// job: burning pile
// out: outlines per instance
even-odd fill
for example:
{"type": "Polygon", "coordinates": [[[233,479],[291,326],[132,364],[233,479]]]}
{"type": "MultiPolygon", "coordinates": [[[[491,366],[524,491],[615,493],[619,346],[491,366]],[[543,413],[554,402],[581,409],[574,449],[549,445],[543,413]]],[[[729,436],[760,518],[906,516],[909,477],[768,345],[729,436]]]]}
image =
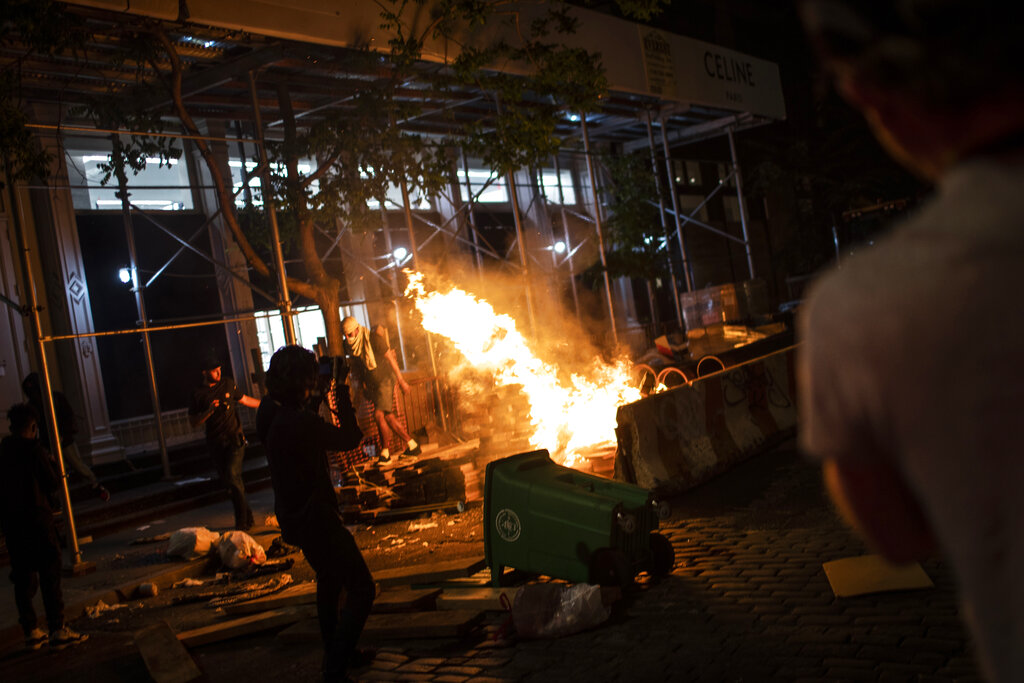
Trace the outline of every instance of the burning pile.
{"type": "Polygon", "coordinates": [[[498,386],[520,385],[529,402],[531,425],[534,431],[531,441],[532,447],[548,449],[556,460],[564,460],[563,465],[572,466],[579,460],[580,451],[615,442],[616,413],[618,406],[641,399],[640,390],[631,385],[630,364],[625,358],[609,365],[596,358],[585,373],[564,375],[558,366],[538,358],[510,316],[496,313],[489,303],[457,288],[445,292],[427,291],[422,274],[407,270],[409,285],[406,292],[422,315],[424,328],[430,332],[447,338],[473,368],[491,375],[498,386]]]}

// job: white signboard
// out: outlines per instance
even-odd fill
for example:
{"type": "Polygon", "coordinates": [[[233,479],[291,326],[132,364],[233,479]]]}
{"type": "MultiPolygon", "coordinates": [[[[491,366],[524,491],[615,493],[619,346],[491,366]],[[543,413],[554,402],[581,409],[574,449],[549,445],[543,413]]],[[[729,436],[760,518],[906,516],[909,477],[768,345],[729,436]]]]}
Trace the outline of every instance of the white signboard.
{"type": "Polygon", "coordinates": [[[777,65],[773,63],[719,46],[686,38],[648,27],[638,26],[647,90],[651,94],[664,99],[747,112],[779,119],[785,118],[785,108],[777,65]]]}

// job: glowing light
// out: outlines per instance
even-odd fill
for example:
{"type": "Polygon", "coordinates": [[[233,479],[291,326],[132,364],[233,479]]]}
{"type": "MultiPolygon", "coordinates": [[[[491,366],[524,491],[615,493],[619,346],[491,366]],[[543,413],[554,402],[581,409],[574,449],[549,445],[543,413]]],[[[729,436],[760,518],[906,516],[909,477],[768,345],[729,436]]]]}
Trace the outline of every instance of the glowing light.
{"type": "Polygon", "coordinates": [[[557,241],[553,246],[555,252],[562,255],[566,250],[566,244],[562,241],[557,241]]]}
{"type": "Polygon", "coordinates": [[[475,370],[489,373],[497,386],[520,386],[530,405],[531,447],[548,449],[554,459],[568,466],[580,465],[583,452],[615,443],[616,412],[619,406],[643,398],[638,388],[632,386],[631,363],[624,358],[611,364],[595,359],[586,373],[570,374],[560,371],[559,367],[538,357],[512,317],[495,312],[490,303],[457,288],[444,292],[428,291],[422,274],[405,269],[410,282],[405,292],[422,316],[424,329],[448,339],[475,370]]]}
{"type": "Polygon", "coordinates": [[[119,281],[124,284],[128,284],[132,278],[130,269],[127,267],[123,267],[119,269],[118,274],[119,281]]]}
{"type": "Polygon", "coordinates": [[[401,265],[408,255],[408,252],[406,248],[400,246],[395,248],[392,254],[396,263],[401,265]]]}

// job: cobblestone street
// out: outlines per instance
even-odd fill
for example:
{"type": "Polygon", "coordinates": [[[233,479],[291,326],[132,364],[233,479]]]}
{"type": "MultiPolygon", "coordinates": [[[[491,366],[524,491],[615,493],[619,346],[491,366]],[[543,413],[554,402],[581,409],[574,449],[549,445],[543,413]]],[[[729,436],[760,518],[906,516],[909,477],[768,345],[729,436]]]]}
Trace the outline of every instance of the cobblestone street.
{"type": "Polygon", "coordinates": [[[800,460],[791,444],[746,464],[674,502],[674,515],[661,529],[672,540],[677,560],[675,571],[663,580],[643,584],[602,627],[566,638],[505,644],[489,640],[469,649],[414,644],[381,652],[371,669],[357,672],[359,680],[483,681],[488,680],[562,681],[578,680],[639,681],[967,681],[980,680],[959,614],[951,578],[941,562],[931,561],[923,565],[935,588],[838,599],[833,594],[821,563],[866,553],[867,549],[839,520],[824,497],[817,468],[800,460]]]}

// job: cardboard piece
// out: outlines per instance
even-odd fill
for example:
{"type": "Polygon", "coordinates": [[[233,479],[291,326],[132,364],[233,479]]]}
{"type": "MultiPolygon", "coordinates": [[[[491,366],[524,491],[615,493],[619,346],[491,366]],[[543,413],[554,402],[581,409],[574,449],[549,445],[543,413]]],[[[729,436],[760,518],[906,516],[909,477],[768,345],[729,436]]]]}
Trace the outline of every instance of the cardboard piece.
{"type": "Polygon", "coordinates": [[[142,657],[151,676],[156,683],[187,683],[201,677],[202,673],[184,646],[178,639],[166,621],[161,620],[134,633],[134,641],[142,657]]]}
{"type": "Polygon", "coordinates": [[[217,623],[177,634],[177,639],[187,647],[192,647],[221,641],[285,625],[316,616],[316,605],[301,605],[267,611],[217,623]]]}
{"type": "Polygon", "coordinates": [[[892,564],[879,555],[872,554],[841,559],[824,563],[823,568],[836,597],[848,597],[889,591],[931,588],[934,584],[918,563],[899,565],[892,564]]]}

